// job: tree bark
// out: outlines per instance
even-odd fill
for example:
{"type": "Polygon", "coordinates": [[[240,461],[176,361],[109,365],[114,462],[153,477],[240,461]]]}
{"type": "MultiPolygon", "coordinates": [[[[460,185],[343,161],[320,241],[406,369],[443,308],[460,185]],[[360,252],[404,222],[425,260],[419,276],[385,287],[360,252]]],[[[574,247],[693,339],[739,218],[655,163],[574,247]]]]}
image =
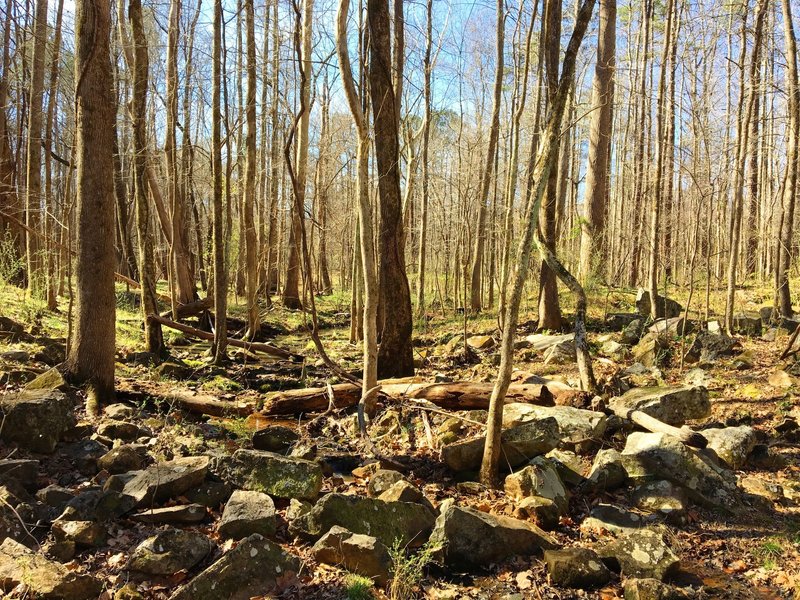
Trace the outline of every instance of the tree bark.
{"type": "Polygon", "coordinates": [[[406,376],[413,374],[413,357],[411,341],[412,319],[409,283],[405,272],[404,249],[399,245],[402,238],[402,206],[399,177],[398,103],[392,83],[390,22],[387,0],[368,0],[367,7],[370,41],[369,80],[373,117],[380,206],[380,288],[386,316],[382,324],[381,341],[378,353],[378,377],[406,376]]]}
{"type": "Polygon", "coordinates": [[[247,65],[246,118],[247,128],[245,146],[247,155],[244,188],[244,221],[246,256],[246,295],[248,330],[247,337],[252,340],[260,329],[260,314],[257,300],[258,282],[258,253],[254,211],[256,199],[256,173],[257,167],[256,140],[257,123],[256,118],[256,53],[254,0],[245,0],[246,31],[247,43],[247,65]]]}
{"type": "Polygon", "coordinates": [[[110,56],[110,0],[77,0],[75,17],[75,45],[76,49],[75,76],[77,187],[77,208],[76,321],[66,365],[68,377],[77,383],[87,384],[89,389],[87,407],[91,413],[97,413],[101,404],[111,401],[114,395],[115,335],[113,144],[113,125],[116,111],[112,90],[112,76],[110,56]]]}

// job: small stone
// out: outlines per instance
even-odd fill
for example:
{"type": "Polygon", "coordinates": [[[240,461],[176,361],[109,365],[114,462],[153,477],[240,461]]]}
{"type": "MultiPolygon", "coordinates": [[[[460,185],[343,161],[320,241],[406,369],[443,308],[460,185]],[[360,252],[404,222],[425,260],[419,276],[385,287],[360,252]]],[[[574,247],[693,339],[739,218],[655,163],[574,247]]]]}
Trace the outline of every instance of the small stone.
{"type": "Polygon", "coordinates": [[[77,470],[82,474],[91,476],[97,473],[99,469],[98,460],[109,451],[107,446],[97,440],[91,439],[85,439],[72,443],[68,444],[63,447],[63,453],[72,460],[77,470]]]}
{"type": "Polygon", "coordinates": [[[226,502],[232,493],[232,489],[230,485],[224,482],[206,479],[201,484],[185,493],[186,498],[192,503],[199,504],[209,508],[215,509],[226,502]]]}
{"type": "Polygon", "coordinates": [[[103,410],[105,417],[112,420],[121,421],[134,418],[136,415],[136,409],[125,404],[120,403],[117,403],[106,406],[103,410]]]}
{"type": "Polygon", "coordinates": [[[324,564],[339,565],[350,571],[374,580],[379,585],[385,585],[388,581],[392,572],[393,564],[388,548],[376,538],[368,535],[360,534],[355,534],[342,527],[334,526],[321,538],[313,545],[312,552],[316,561],[324,564]]]}
{"type": "Polygon", "coordinates": [[[635,577],[652,578],[660,580],[676,570],[680,564],[680,560],[664,542],[660,534],[648,529],[641,529],[634,532],[627,532],[622,534],[617,538],[597,548],[597,553],[605,559],[614,559],[619,565],[623,574],[627,577],[635,577]]]}
{"type": "Polygon", "coordinates": [[[191,569],[207,556],[213,548],[213,544],[204,534],[176,529],[168,529],[146,539],[133,550],[128,565],[128,569],[151,575],[172,575],[177,572],[191,569]]]}
{"type": "Polygon", "coordinates": [[[130,517],[132,520],[144,523],[157,524],[194,524],[202,522],[206,516],[206,507],[198,504],[190,504],[188,505],[182,505],[151,509],[135,514],[130,517]]]}
{"type": "Polygon", "coordinates": [[[138,507],[147,506],[154,502],[158,503],[179,496],[200,484],[205,478],[208,468],[209,460],[207,456],[179,458],[155,464],[140,472],[124,485],[123,494],[132,497],[138,507]]]}
{"type": "Polygon", "coordinates": [[[620,396],[612,398],[609,402],[609,408],[618,415],[625,415],[634,410],[641,411],[666,423],[677,426],[682,425],[685,421],[704,418],[710,415],[711,407],[707,389],[703,387],[677,386],[662,386],[661,387],[635,388],[620,396]]]}
{"type": "Polygon", "coordinates": [[[296,519],[309,512],[314,507],[308,502],[296,499],[291,499],[285,513],[286,520],[290,523],[296,519]]]}
{"type": "Polygon", "coordinates": [[[80,521],[60,520],[53,521],[52,531],[57,542],[69,541],[73,542],[80,547],[100,547],[105,545],[107,538],[108,532],[106,528],[103,524],[92,521],[80,521]]]}
{"type": "Polygon", "coordinates": [[[605,449],[598,452],[596,456],[586,481],[581,484],[586,488],[596,492],[603,491],[612,491],[622,486],[628,478],[628,474],[621,455],[616,449],[605,449]]]}
{"type": "Polygon", "coordinates": [[[755,430],[748,426],[706,429],[701,432],[708,441],[708,449],[712,450],[726,465],[733,469],[740,469],[746,462],[748,457],[756,445],[757,441],[755,430]]]}
{"type": "Polygon", "coordinates": [[[368,493],[371,497],[375,497],[379,496],[393,485],[398,482],[404,479],[403,475],[399,472],[386,469],[380,469],[371,477],[368,486],[368,493]]]}
{"type": "Polygon", "coordinates": [[[416,503],[429,504],[420,489],[407,481],[403,480],[399,480],[378,496],[379,499],[388,502],[411,502],[416,503]]]}
{"type": "Polygon", "coordinates": [[[577,355],[574,340],[567,340],[554,345],[546,350],[544,356],[544,364],[564,365],[576,363],[577,355]]]}
{"type": "Polygon", "coordinates": [[[588,517],[581,523],[580,528],[581,532],[591,532],[598,533],[606,532],[616,535],[637,531],[643,527],[647,522],[643,516],[614,505],[600,503],[595,506],[591,509],[588,517]]]}
{"type": "Polygon", "coordinates": [[[278,425],[273,425],[257,431],[253,435],[252,439],[253,449],[260,450],[285,454],[293,444],[299,440],[300,436],[296,431],[287,427],[278,425]]]}
{"type": "Polygon", "coordinates": [[[494,339],[490,336],[478,335],[476,336],[472,336],[467,339],[467,343],[472,349],[477,350],[488,350],[494,347],[495,343],[494,339]]]}
{"type": "Polygon", "coordinates": [[[152,433],[148,430],[144,430],[134,423],[123,421],[110,420],[100,424],[97,430],[98,435],[113,439],[120,439],[126,441],[134,441],[143,436],[148,436],[152,433]]]}
{"type": "Polygon", "coordinates": [[[785,497],[783,487],[777,483],[766,481],[761,478],[753,476],[746,476],[739,479],[739,486],[748,493],[766,498],[774,502],[779,502],[783,501],[785,497]]]}
{"type": "Polygon", "coordinates": [[[547,531],[555,529],[559,524],[561,512],[555,502],[551,499],[538,496],[528,496],[520,500],[514,512],[514,517],[520,519],[533,521],[538,526],[547,531]]]}
{"type": "Polygon", "coordinates": [[[550,499],[557,505],[561,513],[565,514],[568,510],[569,494],[565,488],[553,464],[545,458],[537,457],[527,466],[521,470],[506,476],[504,487],[506,494],[518,499],[530,496],[538,496],[550,499]]]}
{"type": "Polygon", "coordinates": [[[31,459],[2,459],[0,462],[0,476],[5,478],[10,477],[20,482],[25,488],[30,489],[36,485],[36,481],[38,477],[39,465],[39,461],[31,459]]]}
{"type": "Polygon", "coordinates": [[[63,510],[66,505],[75,495],[70,489],[53,484],[52,484],[36,492],[36,498],[40,501],[49,506],[57,509],[59,512],[63,510]]]}
{"type": "Polygon", "coordinates": [[[543,554],[544,561],[547,566],[551,582],[559,586],[578,589],[594,589],[603,586],[610,581],[612,575],[595,551],[587,548],[573,547],[560,550],[545,550],[543,554]]]}
{"type": "Polygon", "coordinates": [[[637,507],[643,510],[655,512],[661,514],[671,523],[678,524],[682,522],[688,510],[688,498],[686,492],[681,488],[664,479],[645,483],[635,489],[632,496],[632,500],[637,507]]]}
{"type": "Polygon", "coordinates": [[[139,470],[143,467],[144,463],[142,456],[132,445],[126,444],[112,449],[97,459],[97,465],[100,469],[105,470],[112,474],[116,474],[139,470]]]}
{"type": "Polygon", "coordinates": [[[221,536],[237,539],[244,538],[256,533],[269,537],[274,536],[276,529],[276,517],[274,501],[266,494],[255,491],[236,490],[232,494],[225,507],[218,529],[221,536]]]}

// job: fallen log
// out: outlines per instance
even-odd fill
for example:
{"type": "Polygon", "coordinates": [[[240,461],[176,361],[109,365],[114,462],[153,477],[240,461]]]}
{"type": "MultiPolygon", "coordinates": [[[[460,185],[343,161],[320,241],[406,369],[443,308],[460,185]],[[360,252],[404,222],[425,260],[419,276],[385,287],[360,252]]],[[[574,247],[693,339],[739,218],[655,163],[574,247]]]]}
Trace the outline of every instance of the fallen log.
{"type": "Polygon", "coordinates": [[[220,417],[247,417],[255,412],[255,402],[244,402],[236,400],[221,400],[212,395],[174,388],[167,391],[156,388],[143,387],[139,384],[134,388],[128,387],[123,384],[118,386],[115,392],[118,401],[126,401],[134,403],[150,403],[156,400],[161,400],[179,405],[183,409],[190,413],[220,417]]]}
{"type": "Polygon", "coordinates": [[[629,412],[623,411],[614,411],[617,416],[630,420],[646,430],[656,433],[663,433],[677,438],[683,443],[688,446],[702,449],[707,447],[708,443],[707,439],[700,433],[694,431],[686,425],[679,428],[663,422],[641,411],[634,410],[629,412]]]}
{"type": "MultiPolygon", "coordinates": [[[[182,319],[200,314],[208,310],[213,307],[213,297],[209,296],[205,298],[185,304],[179,304],[177,308],[177,318],[182,319]]],[[[169,319],[174,321],[175,319],[171,309],[170,310],[160,315],[162,318],[169,319]]]]}
{"type": "MultiPolygon", "coordinates": [[[[231,338],[228,338],[227,342],[229,346],[241,348],[250,351],[263,353],[281,358],[297,361],[303,360],[302,355],[296,354],[266,343],[256,342],[248,342],[231,338]]],[[[212,333],[203,331],[165,318],[158,315],[151,315],[147,318],[154,320],[162,325],[201,339],[209,341],[213,341],[214,337],[212,333]]]]}
{"type": "MultiPolygon", "coordinates": [[[[488,409],[490,395],[495,384],[471,382],[429,383],[416,381],[387,380],[378,382],[381,387],[380,394],[398,400],[405,398],[425,400],[441,408],[452,410],[488,409]]],[[[264,408],[260,412],[266,415],[296,415],[305,413],[326,411],[331,403],[327,387],[319,387],[284,391],[276,393],[267,398],[264,408]]],[[[546,406],[554,405],[553,395],[544,384],[512,384],[506,394],[505,403],[522,402],[546,406]]],[[[350,383],[343,383],[332,386],[334,408],[341,409],[357,405],[361,394],[361,386],[350,383]]]]}

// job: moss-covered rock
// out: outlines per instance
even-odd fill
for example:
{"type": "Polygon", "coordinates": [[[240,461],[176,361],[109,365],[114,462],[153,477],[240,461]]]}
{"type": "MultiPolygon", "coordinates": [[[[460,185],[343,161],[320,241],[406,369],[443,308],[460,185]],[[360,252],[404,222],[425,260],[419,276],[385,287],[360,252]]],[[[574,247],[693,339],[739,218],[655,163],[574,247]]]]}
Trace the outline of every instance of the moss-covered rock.
{"type": "Polygon", "coordinates": [[[262,492],[281,498],[315,499],[318,495],[322,485],[323,474],[320,466],[315,462],[297,458],[285,457],[271,452],[245,449],[239,449],[230,457],[219,459],[212,465],[212,470],[221,478],[237,488],[262,492]]]}
{"type": "Polygon", "coordinates": [[[204,535],[198,532],[170,529],[159,533],[146,539],[133,550],[128,565],[128,569],[152,575],[171,575],[179,571],[191,569],[210,553],[213,548],[213,543],[204,535]]]}

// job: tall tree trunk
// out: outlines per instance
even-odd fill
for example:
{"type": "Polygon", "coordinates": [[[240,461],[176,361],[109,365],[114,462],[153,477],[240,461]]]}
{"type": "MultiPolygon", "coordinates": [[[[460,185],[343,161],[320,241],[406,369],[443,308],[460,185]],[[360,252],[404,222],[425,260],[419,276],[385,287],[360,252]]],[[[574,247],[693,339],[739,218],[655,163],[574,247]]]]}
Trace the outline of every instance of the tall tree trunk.
{"type": "Polygon", "coordinates": [[[133,60],[131,65],[133,76],[132,120],[134,151],[134,183],[138,242],[139,246],[139,279],[141,288],[142,309],[145,326],[145,342],[147,351],[158,355],[165,354],[161,325],[150,317],[158,314],[154,252],[153,233],[150,222],[150,208],[147,195],[148,189],[148,180],[146,175],[147,149],[146,129],[147,95],[149,68],[149,61],[147,43],[142,17],[141,0],[129,0],[129,18],[131,23],[133,42],[133,60]]]}
{"type": "Polygon", "coordinates": [[[787,149],[787,161],[783,195],[783,214],[778,255],[777,284],[778,284],[776,306],[782,315],[788,317],[793,315],[789,283],[789,270],[791,259],[792,241],[798,174],[800,166],[800,84],[798,80],[798,66],[797,45],[793,22],[791,0],[782,0],[782,6],[787,62],[787,88],[789,112],[789,141],[787,149]]]}
{"type": "Polygon", "coordinates": [[[330,88],[326,70],[322,94],[321,121],[319,155],[317,163],[317,177],[316,194],[317,214],[320,235],[319,240],[318,260],[319,280],[319,290],[324,296],[333,293],[328,261],[328,235],[329,223],[328,219],[329,205],[329,191],[330,177],[329,166],[331,151],[330,116],[330,88]]]}
{"type": "Polygon", "coordinates": [[[417,314],[421,316],[425,314],[425,281],[428,217],[430,167],[429,162],[431,112],[432,34],[432,0],[427,0],[426,9],[426,37],[423,67],[424,79],[423,89],[424,101],[424,119],[423,123],[421,156],[422,166],[422,196],[421,200],[417,289],[417,314]]]}
{"type": "MultiPolygon", "coordinates": [[[[559,86],[559,66],[561,21],[562,15],[561,0],[546,0],[543,37],[545,41],[544,56],[546,78],[548,113],[552,113],[552,104],[559,86]]],[[[562,319],[559,301],[556,275],[544,261],[542,261],[539,280],[538,329],[560,330],[562,326],[562,319]]],[[[545,243],[554,253],[556,240],[556,218],[558,169],[549,169],[548,173],[549,179],[543,205],[543,210],[539,216],[539,221],[545,243]]],[[[555,160],[557,164],[561,142],[560,138],[557,142],[555,160]]]]}
{"type": "Polygon", "coordinates": [[[411,342],[412,318],[409,283],[405,271],[404,250],[400,244],[402,237],[402,203],[399,178],[398,102],[392,83],[390,22],[387,0],[367,0],[367,12],[370,40],[369,81],[373,116],[380,211],[380,288],[386,315],[382,325],[381,342],[378,354],[378,377],[383,378],[413,375],[413,355],[411,342]]]}
{"type": "Polygon", "coordinates": [[[29,229],[27,237],[27,265],[28,289],[33,296],[44,298],[46,283],[44,265],[44,249],[40,247],[39,229],[41,221],[42,204],[41,175],[42,159],[41,146],[43,138],[43,108],[45,57],[47,53],[47,20],[48,4],[47,0],[37,0],[34,27],[34,40],[29,101],[27,151],[26,196],[26,224],[29,229]]]}
{"type": "Polygon", "coordinates": [[[212,68],[212,157],[213,219],[212,223],[213,233],[213,258],[214,264],[213,277],[214,285],[213,289],[214,301],[215,326],[213,348],[214,362],[219,365],[227,360],[227,294],[228,274],[226,257],[223,186],[222,145],[221,125],[222,117],[220,102],[222,71],[222,0],[214,0],[212,68]]]}
{"type": "Polygon", "coordinates": [[[272,95],[270,113],[271,128],[270,155],[269,209],[269,227],[267,249],[267,295],[277,293],[278,275],[278,245],[279,241],[278,232],[279,227],[278,218],[278,201],[281,172],[281,159],[279,137],[279,115],[278,111],[280,74],[279,70],[280,48],[279,41],[278,0],[274,0],[273,4],[272,35],[273,42],[272,49],[272,95]]]}
{"type": "Polygon", "coordinates": [[[364,412],[373,416],[375,409],[375,391],[378,375],[377,320],[377,307],[379,299],[377,268],[375,260],[375,253],[372,208],[369,197],[368,151],[369,143],[369,130],[356,89],[351,69],[347,43],[347,19],[349,8],[349,0],[340,0],[337,18],[337,51],[344,90],[358,135],[357,154],[357,191],[360,240],[361,269],[364,275],[363,330],[363,369],[361,405],[364,412]]]}
{"type": "Polygon", "coordinates": [[[283,304],[290,308],[298,308],[302,306],[299,290],[300,270],[300,250],[301,220],[305,216],[298,213],[296,206],[304,206],[307,175],[310,111],[310,91],[313,74],[311,55],[313,12],[314,4],[313,0],[304,0],[302,36],[302,54],[303,68],[306,74],[305,82],[300,92],[303,98],[303,102],[308,109],[302,115],[297,132],[296,153],[295,165],[298,191],[301,195],[300,202],[292,203],[291,216],[291,225],[289,239],[287,272],[283,292],[283,304]]]}
{"type": "Polygon", "coordinates": [[[574,77],[577,55],[592,13],[595,0],[584,0],[577,13],[574,29],[564,55],[561,77],[551,103],[547,122],[528,177],[523,228],[516,255],[512,280],[512,288],[508,297],[501,347],[501,362],[497,379],[491,395],[487,420],[486,443],[479,477],[484,484],[494,485],[498,484],[498,473],[501,454],[500,438],[501,434],[504,401],[511,379],[515,336],[524,284],[528,274],[532,249],[539,221],[539,215],[549,178],[549,173],[556,162],[562,120],[574,77]]]}
{"type": "Polygon", "coordinates": [[[256,117],[256,52],[254,0],[245,0],[247,48],[247,80],[246,113],[247,130],[245,144],[247,155],[244,188],[244,220],[246,255],[246,287],[248,320],[248,337],[253,340],[260,329],[260,317],[257,299],[258,283],[258,255],[257,240],[254,216],[254,208],[256,193],[256,172],[257,168],[256,139],[257,122],[256,117]]]}
{"type": "Polygon", "coordinates": [[[87,407],[91,414],[98,414],[100,404],[111,401],[114,395],[115,341],[114,242],[113,131],[116,110],[112,89],[113,83],[110,56],[110,0],[77,0],[75,17],[75,78],[77,185],[77,203],[76,324],[67,359],[67,373],[72,381],[89,385],[87,407]]]}
{"type": "Polygon", "coordinates": [[[497,0],[496,9],[496,58],[492,116],[486,157],[483,170],[478,198],[478,212],[474,251],[472,259],[470,289],[470,307],[472,312],[479,312],[482,304],[482,290],[484,250],[486,234],[486,226],[487,204],[495,161],[499,134],[499,120],[502,97],[502,89],[504,74],[505,0],[497,0]]]}
{"type": "Polygon", "coordinates": [[[580,278],[585,284],[593,273],[603,273],[601,268],[605,263],[607,254],[604,238],[607,206],[609,191],[611,142],[613,130],[614,79],[616,47],[616,0],[600,0],[599,9],[600,29],[598,35],[597,59],[592,91],[592,106],[593,112],[591,118],[588,163],[584,201],[584,219],[581,224],[580,278]]]}

